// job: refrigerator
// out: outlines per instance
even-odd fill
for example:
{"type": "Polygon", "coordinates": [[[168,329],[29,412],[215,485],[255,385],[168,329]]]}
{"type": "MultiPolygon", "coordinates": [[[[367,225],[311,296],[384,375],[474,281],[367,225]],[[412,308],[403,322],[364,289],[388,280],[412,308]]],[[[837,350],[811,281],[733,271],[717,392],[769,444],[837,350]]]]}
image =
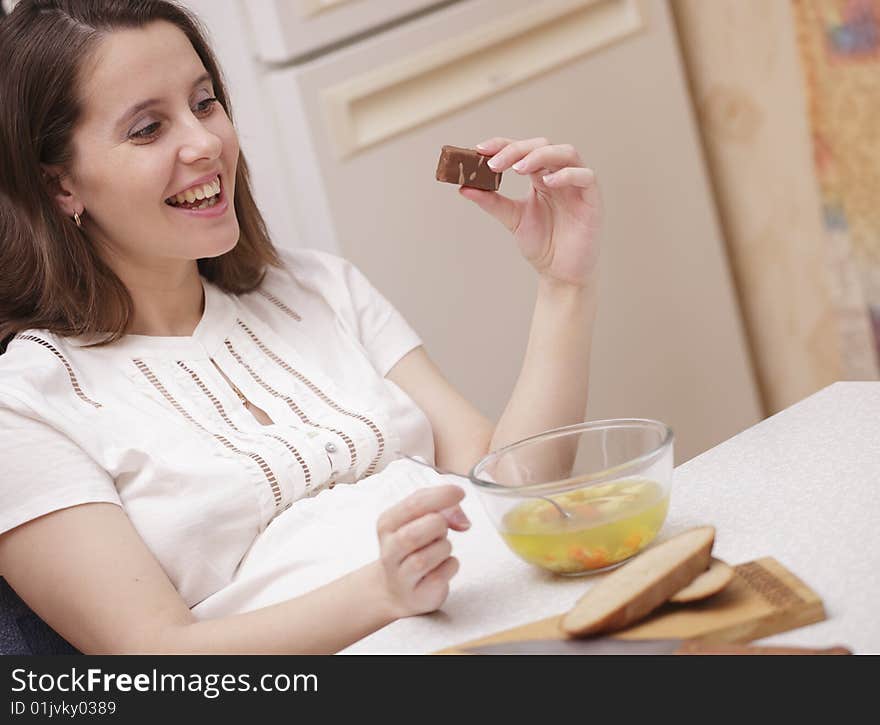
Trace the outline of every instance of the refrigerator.
{"type": "MultiPolygon", "coordinates": [[[[229,79],[236,121],[273,238],[280,245],[316,247],[349,258],[407,318],[446,377],[492,421],[500,417],[516,381],[524,355],[536,291],[536,273],[521,257],[508,230],[433,176],[442,145],[469,146],[496,135],[518,138],[545,136],[553,143],[572,143],[597,174],[605,203],[599,309],[594,336],[587,418],[644,417],[666,421],[676,432],[676,463],[681,463],[761,420],[761,405],[667,0],[246,0],[188,0],[208,24],[229,79]]],[[[499,192],[514,197],[526,194],[529,180],[506,171],[499,192]]]]}

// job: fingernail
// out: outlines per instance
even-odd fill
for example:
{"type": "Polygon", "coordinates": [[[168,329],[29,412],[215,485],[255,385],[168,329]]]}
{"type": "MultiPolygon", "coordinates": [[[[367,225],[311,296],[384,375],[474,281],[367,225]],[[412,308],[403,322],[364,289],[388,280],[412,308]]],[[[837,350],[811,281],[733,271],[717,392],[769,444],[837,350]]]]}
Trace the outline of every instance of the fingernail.
{"type": "Polygon", "coordinates": [[[483,144],[477,144],[475,147],[475,149],[483,151],[484,151],[488,148],[483,144]]]}
{"type": "Polygon", "coordinates": [[[550,174],[543,176],[542,179],[545,184],[549,184],[553,182],[554,178],[552,174],[550,174]]]}
{"type": "Polygon", "coordinates": [[[487,166],[494,171],[497,171],[497,169],[500,164],[496,159],[494,156],[492,159],[491,159],[487,162],[487,166]]]}
{"type": "Polygon", "coordinates": [[[455,510],[451,515],[451,519],[453,523],[460,527],[465,529],[470,527],[471,523],[465,514],[460,510],[455,510]]]}
{"type": "Polygon", "coordinates": [[[523,169],[525,165],[523,161],[518,161],[520,162],[515,163],[512,167],[514,170],[519,171],[523,169]]]}

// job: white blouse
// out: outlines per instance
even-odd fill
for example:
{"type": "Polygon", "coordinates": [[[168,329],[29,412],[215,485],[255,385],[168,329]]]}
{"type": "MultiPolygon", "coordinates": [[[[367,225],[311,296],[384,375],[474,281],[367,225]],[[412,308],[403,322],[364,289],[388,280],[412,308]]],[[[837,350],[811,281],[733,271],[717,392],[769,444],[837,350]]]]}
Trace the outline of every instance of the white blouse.
{"type": "Polygon", "coordinates": [[[111,502],[121,505],[188,605],[206,617],[245,610],[303,592],[364,562],[379,549],[362,540],[351,551],[336,550],[336,569],[312,554],[331,540],[350,541],[345,532],[331,530],[322,540],[309,526],[333,527],[332,517],[346,509],[365,535],[375,528],[376,514],[418,486],[437,483],[440,476],[411,462],[395,461],[398,450],[433,461],[432,432],[427,417],[401,389],[384,377],[397,361],[422,342],[405,320],[350,262],[315,249],[279,250],[288,270],[270,268],[260,289],[246,295],[229,295],[203,279],[206,309],[191,337],[128,336],[107,347],[84,349],[85,338],[63,338],[41,329],[17,334],[0,360],[0,533],[55,510],[89,502],[111,502]],[[262,425],[241,401],[220,371],[254,404],[266,412],[274,424],[262,425]],[[290,587],[280,589],[274,567],[283,566],[295,573],[290,587]]]}

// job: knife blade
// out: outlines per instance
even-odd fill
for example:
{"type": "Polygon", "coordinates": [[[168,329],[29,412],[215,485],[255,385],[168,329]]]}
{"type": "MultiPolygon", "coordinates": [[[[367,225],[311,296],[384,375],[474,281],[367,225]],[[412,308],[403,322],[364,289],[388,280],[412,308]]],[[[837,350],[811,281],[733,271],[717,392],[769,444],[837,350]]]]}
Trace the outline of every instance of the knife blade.
{"type": "Polygon", "coordinates": [[[740,644],[674,639],[621,639],[609,637],[577,639],[548,639],[522,640],[482,645],[459,650],[467,654],[496,655],[514,655],[518,654],[539,655],[669,655],[674,654],[695,655],[718,655],[771,654],[786,655],[821,654],[837,655],[852,654],[851,650],[839,645],[827,648],[810,648],[783,646],[740,644]]]}

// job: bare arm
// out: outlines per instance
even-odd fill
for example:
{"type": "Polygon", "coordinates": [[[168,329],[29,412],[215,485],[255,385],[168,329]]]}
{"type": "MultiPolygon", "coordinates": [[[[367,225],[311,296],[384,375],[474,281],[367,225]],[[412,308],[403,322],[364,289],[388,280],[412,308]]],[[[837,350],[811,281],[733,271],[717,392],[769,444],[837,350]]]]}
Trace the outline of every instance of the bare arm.
{"type": "MultiPolygon", "coordinates": [[[[498,448],[538,432],[582,421],[586,410],[591,339],[596,307],[599,251],[598,238],[602,206],[594,173],[585,167],[576,149],[568,144],[550,144],[546,138],[518,140],[496,136],[477,145],[478,151],[492,158],[486,163],[497,173],[513,168],[517,173],[530,176],[533,186],[525,199],[511,199],[497,192],[462,186],[458,191],[509,229],[521,252],[539,273],[538,293],[523,367],[508,404],[496,427],[490,424],[445,381],[423,352],[410,353],[388,375],[420,405],[434,427],[438,464],[462,474],[487,450],[498,448]],[[488,430],[492,431],[483,445],[481,436],[488,430]]],[[[570,452],[561,451],[553,465],[570,457],[570,452]]]]}
{"type": "Polygon", "coordinates": [[[521,252],[539,274],[538,292],[526,355],[514,392],[495,430],[490,446],[497,448],[536,433],[582,421],[586,410],[591,339],[597,301],[599,242],[602,212],[601,199],[594,172],[586,167],[576,148],[568,144],[552,144],[544,137],[523,140],[495,137],[477,145],[482,153],[493,156],[487,163],[497,173],[510,169],[531,179],[531,192],[523,199],[511,199],[497,192],[461,187],[458,192],[479,206],[510,230],[521,252]]]}
{"type": "Polygon", "coordinates": [[[585,415],[589,383],[589,365],[593,325],[596,311],[596,281],[581,287],[554,283],[542,278],[539,283],[536,303],[523,365],[510,399],[495,429],[490,446],[493,450],[546,430],[582,422],[585,415]]]}
{"type": "Polygon", "coordinates": [[[470,469],[488,450],[493,430],[493,424],[483,415],[449,383],[421,345],[407,354],[388,372],[387,377],[407,393],[425,414],[429,420],[433,431],[436,465],[443,469],[466,475],[470,469]]]}
{"type": "MultiPolygon", "coordinates": [[[[498,425],[494,426],[446,380],[422,346],[411,351],[394,366],[387,376],[407,393],[428,417],[433,430],[437,466],[465,475],[474,464],[489,451],[545,430],[579,422],[584,419],[589,383],[589,363],[593,325],[596,309],[596,281],[582,287],[556,283],[542,279],[539,284],[528,344],[522,368],[513,392],[498,425]]],[[[562,450],[544,464],[552,468],[567,458],[562,450]]],[[[564,475],[564,470],[545,475],[564,475]]]]}
{"type": "Polygon", "coordinates": [[[251,612],[198,622],[119,506],[94,502],[57,511],[22,525],[0,536],[0,570],[23,600],[58,633],[84,653],[325,653],[337,651],[400,617],[437,609],[448,594],[448,582],[457,570],[457,561],[449,555],[447,516],[439,511],[455,511],[464,491],[454,486],[441,486],[420,490],[387,512],[379,527],[382,558],[323,587],[296,598],[251,612]]]}

